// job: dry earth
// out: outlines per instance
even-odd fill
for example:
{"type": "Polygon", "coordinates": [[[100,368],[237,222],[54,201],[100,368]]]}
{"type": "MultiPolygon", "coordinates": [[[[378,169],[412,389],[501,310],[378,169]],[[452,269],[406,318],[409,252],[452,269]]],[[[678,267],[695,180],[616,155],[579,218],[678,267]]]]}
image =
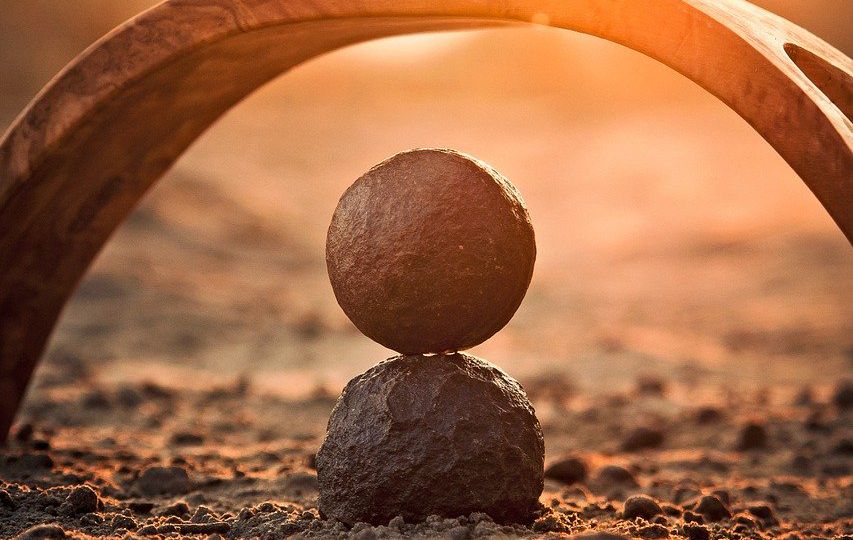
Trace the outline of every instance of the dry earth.
{"type": "MultiPolygon", "coordinates": [[[[136,537],[201,535],[228,538],[310,536],[394,537],[399,535],[452,537],[573,535],[598,530],[636,538],[844,538],[853,535],[851,384],[853,349],[853,250],[787,165],[736,115],[681,77],[643,57],[591,38],[559,32],[526,29],[378,42],[335,53],[299,68],[246,101],[199,141],[115,235],[67,308],[7,447],[0,450],[0,537],[136,537]],[[348,379],[391,354],[356,332],[334,302],[322,262],[324,234],[339,194],[368,167],[401,150],[422,146],[452,146],[488,161],[520,187],[530,208],[540,250],[534,281],[523,306],[507,328],[475,351],[520,379],[532,397],[545,432],[547,464],[557,464],[545,486],[542,517],[529,526],[502,527],[482,515],[350,528],[318,518],[313,460],[337,394],[348,379]]],[[[146,3],[81,1],[75,16],[63,4],[0,2],[0,123],[7,122],[47,78],[93,38],[146,3]]],[[[822,14],[831,29],[850,19],[849,4],[827,2],[822,14]]]]}

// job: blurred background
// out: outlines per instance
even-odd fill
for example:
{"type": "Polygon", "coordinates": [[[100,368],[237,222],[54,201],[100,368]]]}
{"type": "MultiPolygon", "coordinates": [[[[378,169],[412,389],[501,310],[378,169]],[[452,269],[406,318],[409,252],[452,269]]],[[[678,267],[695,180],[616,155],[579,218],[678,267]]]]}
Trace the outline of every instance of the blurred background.
{"type": "MultiPolygon", "coordinates": [[[[751,392],[809,384],[824,389],[850,373],[853,350],[853,250],[814,197],[783,160],[742,119],[693,83],[643,55],[601,40],[565,31],[534,28],[440,34],[387,39],[347,48],[293,69],[236,107],[203,136],[152,191],[106,247],[64,313],[35,384],[76,357],[104,385],[149,379],[173,387],[206,386],[246,375],[266,391],[294,397],[339,390],[348,379],[391,354],[358,333],[338,308],[327,280],[324,259],[325,232],[340,193],[365,170],[394,153],[414,147],[453,147],[484,159],[514,182],[527,200],[537,234],[539,256],[532,286],[519,312],[506,329],[474,351],[526,382],[561,376],[591,393],[619,390],[644,373],[677,379],[685,400],[696,400],[699,392],[751,392]]],[[[5,129],[36,92],[74,56],[117,24],[155,3],[150,0],[0,0],[0,128],[5,129]]],[[[848,54],[853,53],[853,3],[848,0],[765,0],[756,2],[805,26],[848,54]]]]}

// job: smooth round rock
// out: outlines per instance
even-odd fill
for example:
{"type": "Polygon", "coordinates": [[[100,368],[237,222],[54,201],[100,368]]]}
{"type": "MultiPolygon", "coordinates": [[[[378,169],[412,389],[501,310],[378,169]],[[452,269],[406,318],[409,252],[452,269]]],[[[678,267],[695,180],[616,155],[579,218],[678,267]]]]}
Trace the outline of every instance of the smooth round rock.
{"type": "Polygon", "coordinates": [[[695,508],[695,511],[703,516],[708,522],[717,522],[731,517],[732,515],[730,511],[722,501],[718,497],[711,495],[706,495],[701,498],[695,508]]]}
{"type": "Polygon", "coordinates": [[[643,495],[637,495],[628,498],[624,503],[623,514],[623,519],[631,520],[637,517],[642,517],[643,519],[650,520],[656,516],[662,514],[663,511],[659,504],[653,498],[643,495]]]}
{"type": "Polygon", "coordinates": [[[452,150],[422,149],[400,153],[369,170],[346,191],[339,202],[328,232],[326,254],[329,275],[338,303],[359,330],[375,341],[402,354],[436,353],[463,350],[482,343],[506,325],[519,306],[531,280],[536,254],[534,234],[527,209],[516,187],[485,163],[452,150]]]}
{"type": "Polygon", "coordinates": [[[433,514],[452,518],[482,511],[498,522],[530,522],[539,506],[538,499],[544,485],[544,444],[541,429],[532,407],[520,384],[490,363],[462,353],[441,356],[400,356],[384,361],[348,383],[332,412],[325,439],[316,458],[320,494],[318,504],[321,514],[348,524],[362,522],[386,524],[398,514],[408,522],[418,522],[433,514]]]}
{"type": "Polygon", "coordinates": [[[578,457],[569,456],[558,460],[550,464],[545,471],[545,477],[569,485],[586,481],[588,473],[588,468],[586,462],[578,457]]]}

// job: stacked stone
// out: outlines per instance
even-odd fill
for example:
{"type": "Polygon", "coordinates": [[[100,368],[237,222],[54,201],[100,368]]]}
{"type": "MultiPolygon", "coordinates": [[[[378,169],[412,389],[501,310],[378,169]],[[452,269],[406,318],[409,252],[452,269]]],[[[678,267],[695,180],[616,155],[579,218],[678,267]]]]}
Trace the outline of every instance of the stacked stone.
{"type": "Polygon", "coordinates": [[[326,256],[330,279],[339,304],[358,329],[373,340],[403,354],[387,360],[349,381],[332,413],[325,439],[317,456],[321,514],[351,524],[361,521],[380,525],[399,515],[408,521],[420,521],[433,514],[452,517],[483,511],[499,522],[526,522],[533,518],[543,486],[544,444],[540,426],[523,388],[503,371],[483,360],[460,352],[483,342],[505,326],[520,305],[532,277],[536,248],[529,215],[519,192],[509,181],[480,160],[451,150],[421,149],[397,154],[364,174],[342,196],[329,228],[326,256]]]}

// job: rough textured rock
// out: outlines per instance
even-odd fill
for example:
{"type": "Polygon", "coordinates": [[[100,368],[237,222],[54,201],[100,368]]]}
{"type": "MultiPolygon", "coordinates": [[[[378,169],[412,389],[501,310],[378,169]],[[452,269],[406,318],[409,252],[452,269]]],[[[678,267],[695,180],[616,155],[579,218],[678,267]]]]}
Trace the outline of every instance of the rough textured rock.
{"type": "Polygon", "coordinates": [[[97,511],[99,503],[99,498],[96,492],[88,486],[81,486],[74,489],[68,496],[61,510],[65,509],[69,513],[73,515],[83,514],[97,511]]]}
{"type": "Polygon", "coordinates": [[[710,540],[710,534],[707,528],[702,525],[684,525],[682,528],[683,534],[690,540],[710,540]]]}
{"type": "Polygon", "coordinates": [[[318,505],[322,515],[350,524],[361,522],[384,524],[399,514],[406,522],[421,521],[431,515],[454,517],[482,511],[500,522],[530,522],[539,505],[538,498],[543,488],[544,446],[541,430],[532,407],[520,385],[496,367],[478,358],[459,353],[441,356],[399,356],[385,361],[349,382],[332,413],[327,433],[316,459],[320,493],[318,505]]]}
{"type": "Polygon", "coordinates": [[[351,186],[341,198],[329,228],[326,253],[328,271],[336,298],[353,323],[367,336],[385,346],[405,354],[432,353],[463,350],[481,343],[502,328],[517,310],[531,280],[536,253],[534,234],[524,202],[514,186],[489,166],[466,155],[448,150],[423,149],[400,153],[371,169],[351,186]]]}

